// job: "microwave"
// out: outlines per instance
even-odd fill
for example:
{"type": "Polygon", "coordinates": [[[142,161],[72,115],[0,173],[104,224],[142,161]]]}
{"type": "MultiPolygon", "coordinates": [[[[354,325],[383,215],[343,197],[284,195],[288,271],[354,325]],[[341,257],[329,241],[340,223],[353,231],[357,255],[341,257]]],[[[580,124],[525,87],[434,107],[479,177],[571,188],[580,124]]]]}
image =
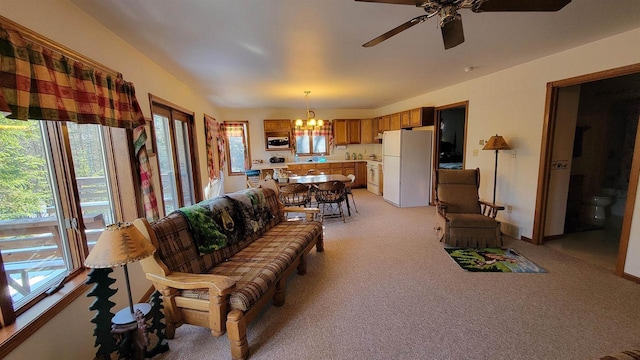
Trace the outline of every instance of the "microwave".
{"type": "Polygon", "coordinates": [[[290,148],[290,146],[289,137],[283,136],[279,136],[281,137],[267,137],[267,142],[266,146],[268,150],[275,149],[286,149],[290,148]]]}

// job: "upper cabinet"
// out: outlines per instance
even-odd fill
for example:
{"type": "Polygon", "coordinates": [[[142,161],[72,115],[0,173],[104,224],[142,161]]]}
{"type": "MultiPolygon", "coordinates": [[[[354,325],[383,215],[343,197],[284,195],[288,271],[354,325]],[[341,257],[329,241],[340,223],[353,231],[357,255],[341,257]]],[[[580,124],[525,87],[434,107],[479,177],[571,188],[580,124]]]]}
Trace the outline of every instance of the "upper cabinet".
{"type": "Polygon", "coordinates": [[[289,119],[271,119],[267,120],[264,120],[264,131],[267,132],[274,132],[283,131],[287,132],[291,131],[291,120],[289,119]]]}
{"type": "Polygon", "coordinates": [[[337,119],[333,121],[334,139],[335,145],[344,145],[348,144],[348,131],[347,120],[341,120],[337,119]]]}
{"type": "Polygon", "coordinates": [[[292,148],[292,127],[290,119],[265,119],[264,124],[265,150],[284,150],[292,148]]]}
{"type": "Polygon", "coordinates": [[[385,132],[383,131],[391,130],[390,122],[391,116],[389,115],[384,115],[386,116],[382,116],[379,120],[379,132],[385,132]]]}
{"type": "Polygon", "coordinates": [[[390,115],[390,126],[389,130],[397,130],[401,129],[401,113],[395,113],[390,115]]]}
{"type": "Polygon", "coordinates": [[[407,112],[407,125],[406,125],[403,117],[402,128],[408,128],[434,125],[434,107],[422,107],[403,112],[403,114],[407,112]]]}
{"type": "Polygon", "coordinates": [[[361,119],[333,119],[334,137],[334,141],[336,145],[359,144],[361,143],[361,119]]]}
{"type": "Polygon", "coordinates": [[[349,143],[352,144],[360,144],[361,142],[361,120],[359,119],[350,119],[347,121],[348,125],[348,135],[349,143]]]}
{"type": "Polygon", "coordinates": [[[374,138],[378,133],[380,131],[379,126],[379,118],[372,119],[361,119],[361,144],[377,144],[378,140],[374,138]]]}

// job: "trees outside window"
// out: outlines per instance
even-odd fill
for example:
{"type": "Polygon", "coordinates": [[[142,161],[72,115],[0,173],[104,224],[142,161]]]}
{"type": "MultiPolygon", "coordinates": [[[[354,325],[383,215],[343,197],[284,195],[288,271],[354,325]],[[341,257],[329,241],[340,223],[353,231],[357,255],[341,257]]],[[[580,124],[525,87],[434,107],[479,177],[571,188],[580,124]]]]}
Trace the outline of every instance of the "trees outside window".
{"type": "Polygon", "coordinates": [[[200,188],[198,178],[195,172],[197,165],[194,126],[194,115],[176,106],[152,96],[153,130],[153,140],[156,151],[160,174],[160,179],[162,187],[162,195],[164,207],[164,213],[167,214],[181,207],[196,204],[200,188]]]}
{"type": "Polygon", "coordinates": [[[99,125],[80,125],[72,123],[31,120],[27,121],[11,120],[0,117],[0,247],[3,267],[1,276],[6,280],[7,291],[1,293],[10,295],[10,299],[1,299],[12,308],[2,310],[18,313],[35,303],[45,291],[68,275],[81,270],[84,259],[106,225],[115,221],[115,210],[113,198],[112,183],[109,178],[109,160],[107,144],[103,127],[99,125]]]}

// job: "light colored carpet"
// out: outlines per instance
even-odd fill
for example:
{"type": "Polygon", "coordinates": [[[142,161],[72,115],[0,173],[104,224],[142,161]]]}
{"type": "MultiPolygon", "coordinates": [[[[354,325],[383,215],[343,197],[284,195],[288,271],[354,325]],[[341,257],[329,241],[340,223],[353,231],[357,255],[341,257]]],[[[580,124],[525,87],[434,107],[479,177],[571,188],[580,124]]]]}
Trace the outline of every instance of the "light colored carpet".
{"type": "MultiPolygon", "coordinates": [[[[343,223],[340,219],[325,222],[325,253],[311,252],[308,258],[308,273],[303,276],[293,274],[288,283],[286,303],[283,307],[270,306],[248,326],[250,359],[588,359],[640,346],[640,285],[615,276],[611,272],[549,248],[507,238],[505,244],[546,269],[547,273],[526,274],[465,272],[446,253],[434,234],[435,211],[433,207],[399,209],[362,189],[356,189],[355,194],[359,212],[343,223]]],[[[207,329],[185,325],[177,329],[175,339],[168,342],[171,350],[155,359],[230,359],[227,336],[214,338],[207,329]]]]}

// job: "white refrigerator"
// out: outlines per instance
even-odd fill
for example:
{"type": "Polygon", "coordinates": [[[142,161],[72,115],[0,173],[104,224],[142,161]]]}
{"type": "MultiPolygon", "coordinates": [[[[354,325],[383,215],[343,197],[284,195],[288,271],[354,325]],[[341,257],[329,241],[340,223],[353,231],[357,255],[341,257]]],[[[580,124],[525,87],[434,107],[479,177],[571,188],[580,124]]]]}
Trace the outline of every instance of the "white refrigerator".
{"type": "Polygon", "coordinates": [[[405,207],[428,206],[431,199],[432,140],[432,131],[394,130],[384,132],[382,144],[383,150],[383,182],[384,186],[383,197],[386,201],[399,207],[405,207]]]}

